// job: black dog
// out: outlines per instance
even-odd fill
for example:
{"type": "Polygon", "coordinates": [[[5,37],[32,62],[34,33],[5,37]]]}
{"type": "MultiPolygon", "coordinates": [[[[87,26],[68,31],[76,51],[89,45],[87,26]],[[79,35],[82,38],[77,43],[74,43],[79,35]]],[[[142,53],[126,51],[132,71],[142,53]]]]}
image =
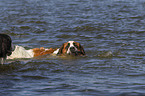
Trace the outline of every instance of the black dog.
{"type": "Polygon", "coordinates": [[[10,37],[11,36],[9,36],[5,34],[0,34],[0,62],[2,65],[5,61],[6,57],[11,55],[12,51],[12,41],[10,37]]]}

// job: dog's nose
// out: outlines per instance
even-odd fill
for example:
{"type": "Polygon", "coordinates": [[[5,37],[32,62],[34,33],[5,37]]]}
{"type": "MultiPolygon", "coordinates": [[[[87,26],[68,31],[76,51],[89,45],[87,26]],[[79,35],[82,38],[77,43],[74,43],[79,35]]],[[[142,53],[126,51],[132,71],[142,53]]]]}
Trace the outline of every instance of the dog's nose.
{"type": "Polygon", "coordinates": [[[70,47],[70,51],[73,52],[75,52],[75,48],[74,47],[70,47]]]}

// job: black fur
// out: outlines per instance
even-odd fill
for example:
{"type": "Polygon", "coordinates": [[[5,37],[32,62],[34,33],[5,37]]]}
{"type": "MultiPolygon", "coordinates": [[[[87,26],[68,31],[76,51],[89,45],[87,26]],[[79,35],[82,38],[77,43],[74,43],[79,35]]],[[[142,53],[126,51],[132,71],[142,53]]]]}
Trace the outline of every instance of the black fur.
{"type": "MultiPolygon", "coordinates": [[[[0,34],[0,60],[5,60],[7,56],[10,56],[12,52],[12,41],[10,37],[11,36],[9,36],[5,34],[0,34]]],[[[4,63],[5,62],[0,62],[0,63],[4,63]]]]}
{"type": "Polygon", "coordinates": [[[84,49],[80,44],[79,46],[80,50],[81,50],[80,54],[85,55],[85,53],[84,49]]]}
{"type": "Polygon", "coordinates": [[[64,43],[60,48],[58,54],[56,55],[61,55],[62,53],[63,47],[64,49],[64,43]]]}

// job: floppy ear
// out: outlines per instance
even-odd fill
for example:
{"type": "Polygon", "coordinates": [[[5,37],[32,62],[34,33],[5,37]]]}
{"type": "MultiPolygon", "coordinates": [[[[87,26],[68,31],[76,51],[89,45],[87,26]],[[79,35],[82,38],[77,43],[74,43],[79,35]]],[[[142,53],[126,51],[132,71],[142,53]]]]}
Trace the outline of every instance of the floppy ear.
{"type": "Polygon", "coordinates": [[[81,55],[85,55],[85,52],[83,46],[82,47],[80,43],[79,46],[79,48],[81,52],[81,55]]]}
{"type": "Polygon", "coordinates": [[[57,54],[57,55],[61,55],[62,53],[63,47],[64,49],[64,43],[60,48],[58,53],[57,54]]]}

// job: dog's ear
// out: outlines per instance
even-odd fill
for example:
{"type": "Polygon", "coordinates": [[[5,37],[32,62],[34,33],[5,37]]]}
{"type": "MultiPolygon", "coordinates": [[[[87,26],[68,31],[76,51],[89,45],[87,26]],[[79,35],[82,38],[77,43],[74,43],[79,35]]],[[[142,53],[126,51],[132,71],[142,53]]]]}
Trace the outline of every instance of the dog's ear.
{"type": "Polygon", "coordinates": [[[61,55],[63,53],[64,43],[59,49],[58,53],[57,54],[57,55],[61,55]]]}
{"type": "Polygon", "coordinates": [[[85,55],[85,52],[83,46],[82,47],[80,43],[79,46],[79,48],[81,52],[81,55],[85,55]]]}

